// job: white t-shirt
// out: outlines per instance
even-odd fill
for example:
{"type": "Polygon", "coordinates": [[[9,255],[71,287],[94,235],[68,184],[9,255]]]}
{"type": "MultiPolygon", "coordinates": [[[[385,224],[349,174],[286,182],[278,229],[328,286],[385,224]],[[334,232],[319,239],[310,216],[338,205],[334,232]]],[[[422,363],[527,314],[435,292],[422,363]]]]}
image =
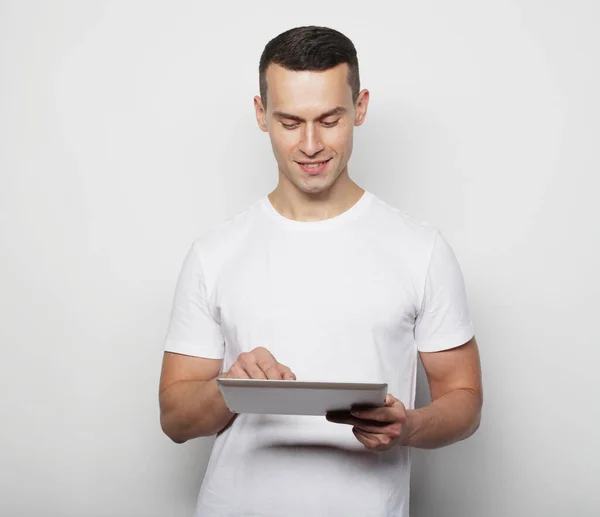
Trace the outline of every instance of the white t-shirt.
{"type": "MultiPolygon", "coordinates": [[[[194,241],[181,269],[164,350],[204,358],[223,358],[223,371],[227,371],[241,353],[264,345],[278,361],[290,367],[299,380],[318,380],[389,383],[389,392],[410,408],[414,407],[418,351],[433,352],[460,346],[473,337],[462,274],[453,252],[437,230],[428,224],[416,222],[367,191],[353,207],[334,218],[315,222],[300,222],[285,218],[275,210],[266,196],[225,224],[194,241]]],[[[329,423],[324,417],[241,414],[216,440],[198,499],[197,517],[318,517],[409,517],[410,448],[400,446],[385,452],[370,451],[357,441],[348,425],[329,423]]]]}

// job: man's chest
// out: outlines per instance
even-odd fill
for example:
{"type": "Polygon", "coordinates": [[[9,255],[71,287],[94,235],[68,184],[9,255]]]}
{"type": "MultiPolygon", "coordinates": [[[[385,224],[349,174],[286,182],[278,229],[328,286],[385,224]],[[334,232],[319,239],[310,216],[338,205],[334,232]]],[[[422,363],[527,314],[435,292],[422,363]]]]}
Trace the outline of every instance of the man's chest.
{"type": "Polygon", "coordinates": [[[276,355],[299,361],[299,354],[317,354],[321,357],[339,357],[354,340],[365,344],[367,354],[372,353],[369,348],[379,336],[381,340],[392,341],[412,332],[418,311],[419,297],[418,288],[412,273],[404,267],[402,259],[384,251],[365,247],[356,242],[327,242],[323,240],[318,245],[284,242],[251,248],[227,265],[215,286],[213,300],[227,344],[238,353],[250,350],[256,346],[266,346],[276,355]]]}

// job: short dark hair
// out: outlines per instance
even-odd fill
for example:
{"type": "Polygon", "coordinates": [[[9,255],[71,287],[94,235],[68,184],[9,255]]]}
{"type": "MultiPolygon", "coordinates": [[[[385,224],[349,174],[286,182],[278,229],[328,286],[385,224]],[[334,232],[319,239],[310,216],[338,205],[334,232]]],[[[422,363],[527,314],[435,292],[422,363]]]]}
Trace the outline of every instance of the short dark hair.
{"type": "Polygon", "coordinates": [[[282,33],[268,42],[264,49],[260,59],[259,70],[259,81],[260,95],[265,108],[267,103],[267,85],[266,72],[269,64],[275,64],[292,71],[324,71],[344,63],[349,66],[348,83],[352,91],[353,102],[356,103],[360,88],[359,68],[356,48],[350,39],[340,32],[331,28],[315,26],[304,26],[294,28],[282,33]]]}

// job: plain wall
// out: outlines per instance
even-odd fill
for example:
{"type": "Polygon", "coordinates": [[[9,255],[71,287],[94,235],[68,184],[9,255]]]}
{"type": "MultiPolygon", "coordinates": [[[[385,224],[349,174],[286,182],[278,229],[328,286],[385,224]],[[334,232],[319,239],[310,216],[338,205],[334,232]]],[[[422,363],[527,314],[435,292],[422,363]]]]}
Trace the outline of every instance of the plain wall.
{"type": "MultiPolygon", "coordinates": [[[[359,184],[408,214],[438,226],[453,247],[463,269],[482,360],[486,404],[481,427],[473,438],[438,451],[414,451],[412,515],[416,517],[600,516],[599,390],[599,316],[600,210],[598,206],[600,121],[600,2],[564,1],[275,2],[23,1],[0,1],[0,407],[0,516],[191,516],[212,442],[204,438],[176,446],[160,431],[157,392],[162,350],[176,279],[192,239],[241,211],[276,185],[277,175],[268,137],[257,128],[251,99],[258,91],[257,62],[266,41],[286,29],[303,24],[329,25],[349,35],[358,48],[363,86],[372,92],[366,125],[356,129],[350,174],[359,184]]],[[[419,380],[419,404],[428,403],[423,374],[419,380]]]]}

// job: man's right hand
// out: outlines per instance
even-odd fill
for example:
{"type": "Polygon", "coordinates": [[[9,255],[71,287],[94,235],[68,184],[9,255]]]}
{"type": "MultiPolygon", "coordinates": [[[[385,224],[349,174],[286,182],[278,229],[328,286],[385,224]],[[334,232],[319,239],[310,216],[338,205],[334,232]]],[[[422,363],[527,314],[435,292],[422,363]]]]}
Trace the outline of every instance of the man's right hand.
{"type": "Polygon", "coordinates": [[[250,379],[293,380],[297,378],[290,368],[278,362],[272,354],[265,347],[257,347],[251,351],[240,354],[237,360],[223,377],[229,378],[250,379]]]}

